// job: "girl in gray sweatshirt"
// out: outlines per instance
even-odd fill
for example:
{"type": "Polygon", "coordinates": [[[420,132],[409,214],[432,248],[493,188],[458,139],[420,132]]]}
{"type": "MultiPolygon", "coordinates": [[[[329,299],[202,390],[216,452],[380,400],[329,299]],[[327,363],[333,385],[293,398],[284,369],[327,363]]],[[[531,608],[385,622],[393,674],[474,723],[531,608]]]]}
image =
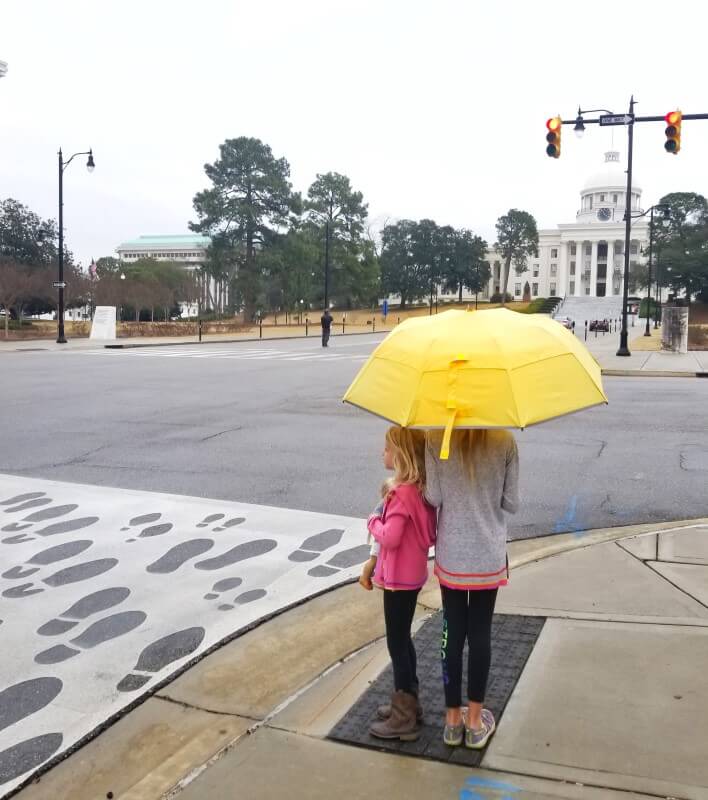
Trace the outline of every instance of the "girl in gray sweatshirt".
{"type": "Polygon", "coordinates": [[[491,625],[498,587],[507,584],[508,572],[506,546],[507,534],[506,513],[516,513],[518,506],[518,452],[513,435],[505,430],[461,430],[453,434],[449,459],[443,461],[439,456],[442,432],[429,432],[426,444],[426,500],[438,509],[435,573],[440,581],[443,607],[442,667],[447,710],[444,741],[451,746],[463,744],[472,749],[483,749],[494,731],[495,723],[492,713],[483,706],[491,658],[491,625]],[[466,638],[468,642],[468,700],[465,720],[461,709],[462,657],[466,638]]]}

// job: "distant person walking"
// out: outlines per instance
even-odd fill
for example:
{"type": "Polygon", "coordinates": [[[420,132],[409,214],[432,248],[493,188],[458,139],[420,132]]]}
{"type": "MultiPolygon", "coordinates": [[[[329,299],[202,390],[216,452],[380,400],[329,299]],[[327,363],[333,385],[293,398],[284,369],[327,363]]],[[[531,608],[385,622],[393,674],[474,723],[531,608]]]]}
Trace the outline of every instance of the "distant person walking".
{"type": "Polygon", "coordinates": [[[491,627],[498,587],[505,585],[508,577],[506,513],[515,513],[518,506],[518,451],[512,434],[504,430],[461,430],[454,433],[448,461],[439,458],[442,433],[432,432],[427,435],[425,499],[438,509],[435,573],[440,583],[443,607],[443,628],[441,652],[444,689],[447,711],[443,738],[446,745],[457,746],[463,743],[470,749],[483,749],[496,727],[492,711],[483,707],[491,660],[491,627]],[[467,705],[463,717],[462,702],[462,662],[465,639],[468,643],[467,705]]]}
{"type": "Polygon", "coordinates": [[[324,313],[321,317],[322,339],[322,347],[328,347],[328,342],[330,337],[331,327],[333,319],[332,315],[330,313],[329,309],[325,309],[324,313]]]}

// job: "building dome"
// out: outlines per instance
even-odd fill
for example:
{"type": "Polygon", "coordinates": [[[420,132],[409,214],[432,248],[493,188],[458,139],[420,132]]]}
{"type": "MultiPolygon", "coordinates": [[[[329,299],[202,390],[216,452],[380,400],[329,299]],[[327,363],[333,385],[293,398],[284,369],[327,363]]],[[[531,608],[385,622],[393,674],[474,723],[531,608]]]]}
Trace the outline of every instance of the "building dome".
{"type": "MultiPolygon", "coordinates": [[[[609,151],[605,153],[605,163],[602,168],[590,176],[585,183],[581,191],[583,193],[591,190],[602,189],[622,189],[626,188],[627,177],[626,172],[620,161],[620,155],[618,151],[609,151]]],[[[641,193],[641,188],[633,179],[633,184],[632,189],[634,193],[641,193]]]]}

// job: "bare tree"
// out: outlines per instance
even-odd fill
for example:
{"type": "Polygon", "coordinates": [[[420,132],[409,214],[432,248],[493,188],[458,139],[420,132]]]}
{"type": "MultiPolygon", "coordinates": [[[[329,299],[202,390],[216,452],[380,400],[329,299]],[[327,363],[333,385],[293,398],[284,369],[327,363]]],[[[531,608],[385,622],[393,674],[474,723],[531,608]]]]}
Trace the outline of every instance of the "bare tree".
{"type": "Polygon", "coordinates": [[[11,309],[15,308],[18,319],[21,319],[22,305],[33,296],[37,284],[36,275],[27,267],[10,260],[0,261],[0,301],[5,311],[5,339],[9,338],[9,322],[11,309]]]}

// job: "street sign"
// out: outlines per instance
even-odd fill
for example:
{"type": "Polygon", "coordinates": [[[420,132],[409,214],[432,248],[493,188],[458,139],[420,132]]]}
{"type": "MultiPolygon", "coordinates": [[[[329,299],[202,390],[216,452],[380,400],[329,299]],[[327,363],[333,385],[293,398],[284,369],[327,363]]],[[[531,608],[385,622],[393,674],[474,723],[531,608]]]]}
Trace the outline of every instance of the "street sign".
{"type": "Polygon", "coordinates": [[[599,118],[599,124],[602,126],[621,125],[625,125],[631,122],[632,117],[629,115],[601,115],[599,118]]]}
{"type": "Polygon", "coordinates": [[[53,287],[56,288],[66,288],[67,284],[63,281],[56,281],[54,282],[53,283],[53,287]]]}
{"type": "Polygon", "coordinates": [[[388,300],[384,298],[382,305],[382,314],[384,318],[387,316],[388,310],[388,300]]]}

